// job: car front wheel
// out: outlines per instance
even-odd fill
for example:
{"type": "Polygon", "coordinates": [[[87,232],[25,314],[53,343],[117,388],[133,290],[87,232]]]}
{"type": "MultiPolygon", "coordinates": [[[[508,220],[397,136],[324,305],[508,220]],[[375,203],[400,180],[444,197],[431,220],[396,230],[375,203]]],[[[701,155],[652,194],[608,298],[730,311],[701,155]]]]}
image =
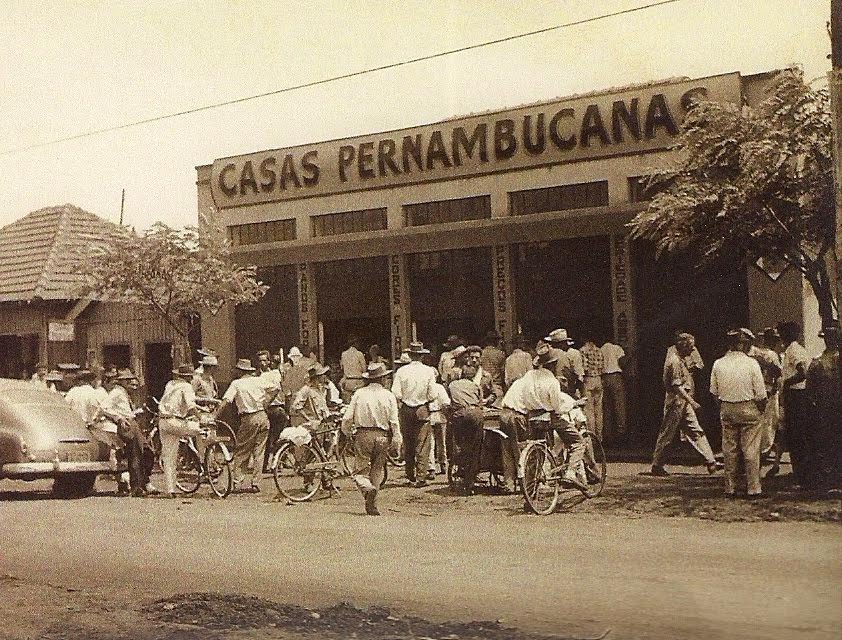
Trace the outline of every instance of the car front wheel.
{"type": "Polygon", "coordinates": [[[53,487],[53,492],[56,497],[63,498],[78,498],[87,496],[92,493],[97,475],[96,473],[74,473],[70,474],[64,474],[56,476],[53,487]]]}

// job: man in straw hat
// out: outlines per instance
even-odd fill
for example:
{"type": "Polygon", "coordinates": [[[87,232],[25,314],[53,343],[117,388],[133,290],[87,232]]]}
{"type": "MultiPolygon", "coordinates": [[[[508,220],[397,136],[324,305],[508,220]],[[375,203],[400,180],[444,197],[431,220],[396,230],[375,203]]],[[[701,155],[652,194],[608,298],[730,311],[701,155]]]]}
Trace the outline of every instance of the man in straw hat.
{"type": "Polygon", "coordinates": [[[279,385],[271,388],[266,386],[266,381],[254,375],[256,369],[247,358],[240,358],[234,368],[241,376],[231,382],[214,414],[215,419],[230,404],[234,404],[240,417],[240,426],[238,431],[237,446],[234,453],[232,465],[236,490],[256,493],[260,491],[259,483],[262,477],[262,468],[270,425],[266,408],[281,390],[279,385]],[[242,487],[248,473],[248,466],[251,459],[254,463],[249,487],[242,487]]]}
{"type": "Polygon", "coordinates": [[[679,432],[704,458],[708,473],[712,474],[723,467],[716,462],[712,449],[704,432],[698,421],[696,413],[700,406],[694,397],[695,385],[693,376],[687,365],[687,359],[695,350],[695,339],[690,333],[680,333],[676,341],[675,351],[668,354],[663,373],[663,383],[665,391],[663,418],[652,459],[651,474],[655,476],[669,476],[663,465],[667,448],[679,432]]]}
{"type": "Polygon", "coordinates": [[[421,342],[411,342],[408,352],[410,363],[403,366],[394,373],[391,391],[398,401],[399,409],[400,430],[405,440],[405,472],[408,483],[417,487],[427,486],[426,476],[430,450],[430,442],[431,430],[429,420],[430,413],[429,405],[435,398],[436,370],[422,362],[422,358],[430,353],[421,342]]]}
{"type": "Polygon", "coordinates": [[[199,366],[195,371],[191,383],[196,394],[197,402],[211,404],[215,404],[219,396],[219,390],[217,382],[214,375],[218,367],[218,358],[214,355],[204,355],[199,362],[199,366]]]}
{"type": "Polygon", "coordinates": [[[747,354],[755,335],[746,328],[728,331],[728,352],[714,362],[711,370],[710,391],[719,405],[722,434],[722,446],[725,468],[725,497],[735,497],[744,467],[747,494],[750,499],[761,496],[760,468],[761,444],[761,429],[760,420],[767,398],[763,376],[759,363],[747,354]]]}
{"type": "Polygon", "coordinates": [[[180,439],[185,436],[194,436],[199,434],[198,423],[188,419],[197,416],[200,411],[191,382],[195,372],[191,364],[185,362],[172,371],[174,378],[167,384],[159,404],[159,433],[161,440],[161,464],[164,474],[166,495],[171,498],[175,496],[176,487],[175,482],[177,457],[180,439]]]}
{"type": "Polygon", "coordinates": [[[573,341],[569,336],[567,330],[563,328],[559,328],[552,331],[542,340],[551,346],[551,351],[556,359],[555,373],[564,392],[574,397],[582,389],[584,377],[584,364],[581,352],[572,348],[573,341]]]}
{"type": "Polygon", "coordinates": [[[379,488],[383,481],[388,451],[391,447],[396,453],[401,448],[402,438],[399,422],[397,401],[394,395],[382,385],[382,380],[392,372],[382,363],[370,363],[362,376],[367,384],[354,393],[342,421],[342,432],[353,438],[356,455],[352,477],[365,498],[365,510],[368,515],[381,515],[375,504],[379,488]]]}
{"type": "Polygon", "coordinates": [[[541,345],[533,362],[535,368],[527,372],[513,383],[503,398],[500,420],[500,428],[508,436],[503,445],[503,466],[506,492],[514,492],[519,454],[518,440],[528,435],[530,414],[550,412],[551,418],[547,428],[554,428],[569,450],[569,463],[564,475],[565,480],[578,483],[586,480],[576,475],[581,470],[585,452],[585,443],[575,425],[567,419],[567,414],[578,405],[569,395],[563,393],[559,382],[553,371],[558,356],[546,345],[541,345]]]}

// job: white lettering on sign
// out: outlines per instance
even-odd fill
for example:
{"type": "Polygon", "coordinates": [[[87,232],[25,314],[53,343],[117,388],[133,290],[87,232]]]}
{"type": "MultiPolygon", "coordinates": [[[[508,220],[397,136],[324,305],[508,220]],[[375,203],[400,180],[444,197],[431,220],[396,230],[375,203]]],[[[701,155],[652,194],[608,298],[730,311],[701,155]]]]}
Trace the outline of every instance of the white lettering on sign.
{"type": "Polygon", "coordinates": [[[310,332],[312,329],[310,325],[310,303],[309,280],[309,268],[307,264],[300,264],[298,267],[298,283],[299,305],[299,336],[302,347],[310,347],[310,332]]]}
{"type": "Polygon", "coordinates": [[[611,237],[612,297],[616,341],[623,346],[629,346],[633,340],[630,316],[631,312],[629,259],[628,252],[628,238],[622,234],[618,234],[611,237]]]}
{"type": "Polygon", "coordinates": [[[678,134],[681,121],[692,96],[701,93],[711,100],[739,104],[741,100],[740,76],[735,73],[701,79],[659,83],[647,87],[612,91],[500,112],[457,119],[370,136],[332,141],[215,160],[211,180],[212,197],[219,209],[328,194],[421,183],[436,180],[458,178],[628,154],[667,149],[678,134]]]}

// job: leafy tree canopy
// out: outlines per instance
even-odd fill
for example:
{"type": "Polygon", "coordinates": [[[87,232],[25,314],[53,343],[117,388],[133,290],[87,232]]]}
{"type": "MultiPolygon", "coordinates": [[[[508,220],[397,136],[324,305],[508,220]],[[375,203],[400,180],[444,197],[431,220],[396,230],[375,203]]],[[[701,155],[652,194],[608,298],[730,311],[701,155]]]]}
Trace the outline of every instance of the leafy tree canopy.
{"type": "Polygon", "coordinates": [[[175,229],[159,222],[141,234],[126,228],[109,242],[87,248],[80,260],[80,273],[84,281],[79,294],[97,299],[143,305],[153,309],[185,339],[190,325],[200,312],[215,314],[226,304],[246,304],[257,302],[269,288],[257,280],[255,267],[239,265],[233,261],[228,245],[212,230],[200,230],[194,227],[175,229]]]}
{"type": "Polygon", "coordinates": [[[768,84],[766,98],[754,108],[699,100],[688,112],[677,143],[675,161],[650,177],[647,186],[656,193],[648,207],[631,221],[632,236],[653,241],[658,252],[690,251],[704,261],[733,251],[748,262],[761,258],[783,259],[802,271],[818,297],[821,316],[826,321],[832,319],[834,305],[827,271],[828,253],[834,242],[834,191],[831,114],[828,91],[805,84],[801,69],[793,68],[778,73],[768,84]]]}

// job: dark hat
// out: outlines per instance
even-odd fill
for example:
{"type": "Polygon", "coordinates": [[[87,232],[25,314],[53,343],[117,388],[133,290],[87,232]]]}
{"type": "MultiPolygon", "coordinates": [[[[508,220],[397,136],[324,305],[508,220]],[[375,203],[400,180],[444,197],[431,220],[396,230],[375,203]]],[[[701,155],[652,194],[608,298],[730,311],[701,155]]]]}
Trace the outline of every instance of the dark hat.
{"type": "Polygon", "coordinates": [[[533,365],[536,366],[550,364],[557,361],[558,357],[549,346],[545,344],[540,344],[536,350],[536,354],[537,354],[533,360],[533,365]]]}
{"type": "Polygon", "coordinates": [[[392,369],[387,369],[385,364],[381,363],[370,363],[367,368],[367,371],[362,374],[363,378],[371,380],[382,378],[392,372],[392,369]]]}
{"type": "Polygon", "coordinates": [[[411,355],[425,355],[430,353],[429,349],[424,348],[423,342],[411,342],[409,346],[408,353],[411,355]]]}
{"type": "Polygon", "coordinates": [[[762,330],[762,335],[766,338],[778,338],[779,335],[776,329],[772,327],[767,327],[762,330]]]}
{"type": "Polygon", "coordinates": [[[308,374],[310,377],[314,377],[326,374],[330,371],[330,367],[319,363],[315,363],[308,368],[308,374]]]}
{"type": "Polygon", "coordinates": [[[256,371],[255,367],[254,367],[249,359],[245,358],[239,358],[234,368],[246,372],[251,372],[256,371]]]}
{"type": "Polygon", "coordinates": [[[180,377],[187,377],[193,375],[195,371],[191,363],[184,363],[179,365],[176,369],[172,370],[173,374],[180,377]]]}
{"type": "Polygon", "coordinates": [[[451,334],[447,339],[443,346],[447,347],[450,349],[452,349],[459,345],[462,341],[460,337],[455,334],[451,334]]]}

